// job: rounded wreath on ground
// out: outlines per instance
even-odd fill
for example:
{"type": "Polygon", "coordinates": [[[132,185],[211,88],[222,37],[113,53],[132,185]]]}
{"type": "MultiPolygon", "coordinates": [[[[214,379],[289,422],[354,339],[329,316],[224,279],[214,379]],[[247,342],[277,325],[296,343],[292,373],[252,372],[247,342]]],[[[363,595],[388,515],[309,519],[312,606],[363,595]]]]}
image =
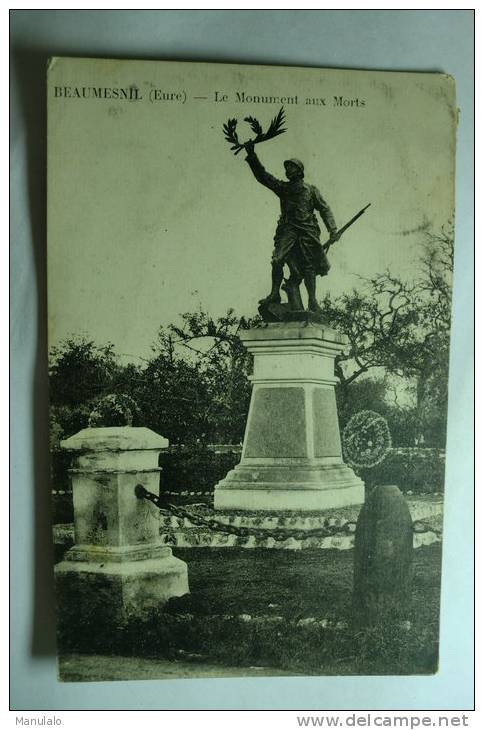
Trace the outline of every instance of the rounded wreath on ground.
{"type": "Polygon", "coordinates": [[[345,426],[342,436],[342,442],[344,458],[351,466],[363,468],[371,468],[382,462],[390,449],[392,444],[390,431],[386,419],[378,413],[368,410],[363,410],[352,417],[345,426]]]}

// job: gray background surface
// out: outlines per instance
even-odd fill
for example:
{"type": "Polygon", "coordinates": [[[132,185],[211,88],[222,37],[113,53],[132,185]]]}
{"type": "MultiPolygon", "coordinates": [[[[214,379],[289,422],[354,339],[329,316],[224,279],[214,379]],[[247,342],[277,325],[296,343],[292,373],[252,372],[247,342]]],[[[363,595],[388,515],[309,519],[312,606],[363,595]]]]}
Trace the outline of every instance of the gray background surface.
{"type": "Polygon", "coordinates": [[[473,13],[469,10],[339,10],[222,10],[108,11],[28,10],[11,12],[12,93],[11,160],[11,415],[11,708],[21,710],[102,709],[371,709],[469,709],[473,703],[473,478],[472,451],[473,429],[473,13]],[[57,683],[54,638],[54,608],[49,503],[45,283],[45,64],[51,55],[235,62],[388,70],[442,71],[455,76],[460,117],[458,137],[454,320],[451,362],[440,669],[434,677],[342,677],[226,679],[67,684],[57,683]]]}

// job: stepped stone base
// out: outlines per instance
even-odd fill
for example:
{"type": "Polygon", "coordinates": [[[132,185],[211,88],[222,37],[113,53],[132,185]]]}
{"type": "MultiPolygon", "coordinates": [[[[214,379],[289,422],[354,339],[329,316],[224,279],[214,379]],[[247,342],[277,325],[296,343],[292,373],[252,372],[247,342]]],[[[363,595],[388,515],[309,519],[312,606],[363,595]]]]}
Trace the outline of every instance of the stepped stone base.
{"type": "Polygon", "coordinates": [[[217,486],[215,494],[215,509],[220,510],[232,510],[237,509],[248,510],[279,511],[292,510],[307,512],[362,504],[364,500],[364,483],[345,464],[321,465],[282,465],[275,460],[273,465],[253,466],[239,464],[217,486]]]}
{"type": "Polygon", "coordinates": [[[155,557],[129,560],[111,558],[110,562],[103,563],[100,554],[95,559],[91,546],[86,546],[85,552],[81,546],[75,546],[55,568],[56,586],[59,593],[62,597],[60,601],[64,611],[68,610],[72,619],[78,618],[84,620],[89,616],[95,617],[99,620],[123,623],[131,617],[139,617],[153,609],[161,608],[172,596],[181,596],[189,592],[188,583],[187,564],[172,555],[171,547],[158,545],[155,557]]]}

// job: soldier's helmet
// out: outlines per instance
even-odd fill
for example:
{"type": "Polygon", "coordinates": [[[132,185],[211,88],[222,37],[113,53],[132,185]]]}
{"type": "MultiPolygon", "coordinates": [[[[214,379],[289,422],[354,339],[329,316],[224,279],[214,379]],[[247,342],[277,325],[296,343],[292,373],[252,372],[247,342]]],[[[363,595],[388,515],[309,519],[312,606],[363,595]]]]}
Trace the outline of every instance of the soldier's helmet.
{"type": "Polygon", "coordinates": [[[300,160],[293,158],[284,161],[284,165],[285,167],[287,163],[291,163],[297,167],[304,176],[304,166],[303,164],[300,160]]]}

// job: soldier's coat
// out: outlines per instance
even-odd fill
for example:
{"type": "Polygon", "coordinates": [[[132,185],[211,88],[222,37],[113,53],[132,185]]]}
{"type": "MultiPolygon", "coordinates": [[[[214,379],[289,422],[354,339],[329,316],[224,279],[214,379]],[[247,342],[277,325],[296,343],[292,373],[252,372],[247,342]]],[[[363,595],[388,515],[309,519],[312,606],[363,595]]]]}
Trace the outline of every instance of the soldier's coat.
{"type": "Polygon", "coordinates": [[[273,262],[283,265],[290,260],[292,268],[298,268],[301,275],[311,270],[320,275],[327,274],[330,267],[327,257],[320,242],[320,228],[314,212],[318,211],[329,233],[337,233],[337,228],[331,210],[316,186],[306,183],[303,177],[287,181],[279,180],[266,171],[255,152],[251,151],[247,155],[246,159],[256,179],[279,197],[281,212],[274,238],[273,262]]]}

